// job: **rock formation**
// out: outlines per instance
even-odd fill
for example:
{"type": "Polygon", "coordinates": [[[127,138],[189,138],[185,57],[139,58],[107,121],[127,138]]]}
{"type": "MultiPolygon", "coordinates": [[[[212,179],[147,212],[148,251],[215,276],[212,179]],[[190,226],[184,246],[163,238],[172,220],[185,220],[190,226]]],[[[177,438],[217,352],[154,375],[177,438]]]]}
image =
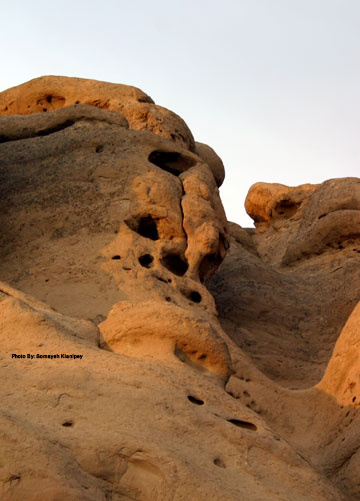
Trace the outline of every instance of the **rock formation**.
{"type": "Polygon", "coordinates": [[[129,86],[65,77],[42,77],[0,93],[0,127],[1,217],[0,315],[2,396],[1,427],[0,499],[8,500],[265,500],[359,500],[360,437],[358,429],[359,342],[360,252],[360,179],[334,179],[319,185],[304,185],[296,188],[258,183],[250,189],[245,205],[257,228],[248,230],[227,222],[218,191],[225,175],[222,161],[209,146],[196,142],[184,121],[138,89],[129,86]]]}

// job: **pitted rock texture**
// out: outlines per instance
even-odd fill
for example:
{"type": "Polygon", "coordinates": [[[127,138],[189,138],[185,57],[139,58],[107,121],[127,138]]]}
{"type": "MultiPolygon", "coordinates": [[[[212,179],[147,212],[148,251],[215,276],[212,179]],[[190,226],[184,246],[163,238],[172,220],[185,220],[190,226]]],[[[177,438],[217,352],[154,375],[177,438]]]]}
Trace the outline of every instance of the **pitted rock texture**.
{"type": "Polygon", "coordinates": [[[2,278],[67,314],[78,314],[92,319],[104,316],[115,302],[124,298],[169,298],[176,303],[215,312],[212,298],[201,284],[220,265],[227,242],[227,223],[213,175],[209,167],[199,157],[175,144],[150,132],[128,129],[122,115],[84,105],[76,105],[53,112],[23,116],[0,117],[1,136],[11,135],[11,139],[2,144],[0,154],[3,182],[1,187],[2,215],[1,253],[4,260],[2,278]],[[172,173],[163,157],[159,162],[159,153],[176,158],[171,161],[172,173]],[[82,308],[73,301],[84,293],[82,308]],[[58,130],[57,125],[66,121],[72,123],[58,130]],[[55,128],[54,132],[43,135],[43,131],[55,128]],[[155,164],[152,156],[154,152],[158,155],[155,164]]]}
{"type": "Polygon", "coordinates": [[[0,498],[6,500],[224,500],[359,500],[358,325],[359,279],[360,253],[357,214],[359,206],[358,179],[331,180],[318,186],[254,185],[245,204],[256,223],[256,231],[227,222],[218,189],[224,177],[224,166],[212,148],[196,142],[180,117],[157,105],[138,88],[65,77],[43,77],[0,93],[0,220],[0,327],[1,421],[0,498]]]}
{"type": "Polygon", "coordinates": [[[209,378],[208,373],[186,363],[171,363],[119,354],[99,348],[94,335],[94,325],[89,322],[71,319],[50,310],[47,306],[2,284],[3,293],[0,297],[2,346],[1,363],[3,382],[1,387],[2,411],[0,418],[2,425],[1,445],[4,453],[0,462],[1,498],[5,500],[74,500],[164,500],[277,499],[342,500],[341,494],[284,440],[280,439],[257,413],[231,397],[217,379],[209,378]],[[20,350],[43,354],[64,353],[83,354],[83,360],[41,359],[9,359],[9,354],[20,350]]]}
{"type": "Polygon", "coordinates": [[[85,79],[56,76],[44,76],[30,81],[0,93],[0,115],[17,114],[27,114],[47,112],[76,104],[85,104],[112,111],[118,112],[125,116],[131,128],[138,130],[149,130],[166,138],[176,142],[187,149],[194,151],[195,147],[193,136],[184,121],[176,114],[155,104],[152,99],[140,90],[130,86],[85,79]]]}

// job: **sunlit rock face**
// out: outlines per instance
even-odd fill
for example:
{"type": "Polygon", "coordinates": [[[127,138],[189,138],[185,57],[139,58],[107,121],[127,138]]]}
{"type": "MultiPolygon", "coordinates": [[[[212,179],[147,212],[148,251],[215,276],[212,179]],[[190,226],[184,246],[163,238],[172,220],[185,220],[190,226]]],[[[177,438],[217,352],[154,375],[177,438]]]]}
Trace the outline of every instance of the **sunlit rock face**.
{"type": "Polygon", "coordinates": [[[258,228],[247,230],[227,221],[218,191],[225,177],[222,161],[209,146],[197,142],[181,117],[155,104],[149,96],[134,87],[82,79],[44,76],[0,93],[0,323],[1,421],[0,498],[6,500],[239,500],[328,500],[357,499],[357,455],[352,452],[357,439],[356,388],[357,357],[353,354],[349,368],[336,356],[348,357],[348,344],[357,347],[356,314],[348,321],[325,376],[321,379],[336,339],[359,298],[357,243],[358,180],[332,180],[319,186],[305,185],[296,188],[259,184],[251,188],[246,205],[258,228]],[[351,439],[342,442],[341,432],[351,415],[351,439]],[[344,374],[345,383],[333,378],[333,374],[344,374]],[[346,275],[348,279],[344,295],[340,287],[346,275]]]}

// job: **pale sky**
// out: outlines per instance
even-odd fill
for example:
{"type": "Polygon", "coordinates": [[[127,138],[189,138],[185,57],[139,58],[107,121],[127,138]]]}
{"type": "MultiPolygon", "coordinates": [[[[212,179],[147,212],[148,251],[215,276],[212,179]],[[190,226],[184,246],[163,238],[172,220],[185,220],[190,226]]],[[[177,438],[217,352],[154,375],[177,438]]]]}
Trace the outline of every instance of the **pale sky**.
{"type": "Polygon", "coordinates": [[[226,177],[221,194],[228,218],[244,226],[252,226],[244,210],[244,200],[251,185],[258,181],[282,183],[293,186],[304,183],[318,183],[330,178],[350,176],[360,177],[360,0],[183,0],[179,2],[160,0],[65,0],[58,2],[39,0],[0,1],[2,24],[0,32],[1,58],[0,91],[42,75],[60,75],[81,77],[134,85],[149,94],[157,103],[174,111],[186,121],[196,140],[209,144],[221,157],[225,165],[226,177]]]}

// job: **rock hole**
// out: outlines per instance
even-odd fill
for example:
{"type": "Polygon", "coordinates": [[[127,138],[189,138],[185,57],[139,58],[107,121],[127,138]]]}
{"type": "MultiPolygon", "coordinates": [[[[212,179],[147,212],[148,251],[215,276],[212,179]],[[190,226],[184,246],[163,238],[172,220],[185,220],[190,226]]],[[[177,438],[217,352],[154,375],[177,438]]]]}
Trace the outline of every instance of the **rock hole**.
{"type": "Polygon", "coordinates": [[[352,398],[352,399],[353,404],[356,400],[356,396],[352,398]]]}
{"type": "Polygon", "coordinates": [[[139,262],[142,267],[149,268],[152,266],[153,262],[154,259],[152,255],[148,254],[141,255],[138,259],[139,262]]]}
{"type": "Polygon", "coordinates": [[[8,483],[12,486],[13,486],[14,481],[16,486],[20,481],[21,479],[21,476],[19,475],[11,475],[6,482],[7,483],[8,483]]]}
{"type": "Polygon", "coordinates": [[[201,299],[201,295],[196,291],[191,291],[189,297],[190,300],[196,303],[200,303],[202,298],[201,299]]]}
{"type": "Polygon", "coordinates": [[[146,96],[142,97],[141,97],[136,100],[140,103],[147,103],[154,104],[154,101],[150,98],[152,97],[146,96]]]}
{"type": "Polygon", "coordinates": [[[96,153],[99,153],[103,151],[104,150],[104,146],[102,145],[98,145],[96,148],[96,153]]]}
{"type": "Polygon", "coordinates": [[[62,423],[62,426],[67,427],[71,427],[73,426],[73,422],[71,421],[64,421],[66,422],[62,423]]]}
{"type": "Polygon", "coordinates": [[[151,153],[148,158],[149,162],[150,162],[164,170],[176,176],[194,166],[197,162],[192,158],[186,157],[177,152],[163,152],[158,150],[151,153]]]}
{"type": "Polygon", "coordinates": [[[121,256],[119,255],[114,255],[112,258],[112,260],[120,260],[121,258],[121,256]]]}
{"type": "Polygon", "coordinates": [[[215,465],[222,468],[226,468],[226,467],[223,461],[219,458],[215,458],[213,462],[214,462],[215,465]]]}
{"type": "Polygon", "coordinates": [[[52,101],[52,96],[50,95],[46,97],[46,101],[49,103],[53,102],[52,101]]]}
{"type": "Polygon", "coordinates": [[[188,400],[192,403],[196,405],[203,405],[204,403],[204,401],[195,397],[191,395],[189,395],[188,398],[188,400]]]}
{"type": "Polygon", "coordinates": [[[225,390],[231,397],[237,399],[238,398],[235,394],[230,391],[227,391],[225,390]]]}
{"type": "Polygon", "coordinates": [[[283,215],[286,219],[291,218],[297,211],[300,205],[300,204],[288,199],[283,199],[276,205],[275,210],[279,215],[283,215]]]}
{"type": "Polygon", "coordinates": [[[166,298],[165,296],[165,301],[170,302],[172,301],[170,297],[168,295],[166,298]]]}
{"type": "MultiPolygon", "coordinates": [[[[199,292],[192,290],[181,290],[181,292],[185,297],[189,299],[193,302],[196,303],[200,303],[202,299],[202,298],[199,292]]],[[[189,304],[191,304],[190,302],[189,304]]]]}
{"type": "Polygon", "coordinates": [[[255,431],[257,430],[257,426],[254,424],[249,422],[236,419],[229,419],[227,421],[235,425],[235,426],[255,431]]]}
{"type": "Polygon", "coordinates": [[[75,103],[76,104],[80,104],[80,101],[77,100],[75,103]]]}
{"type": "Polygon", "coordinates": [[[159,239],[156,222],[155,221],[152,217],[153,216],[144,216],[146,217],[142,217],[139,221],[138,226],[136,231],[142,236],[146,238],[148,238],[155,241],[159,239]]]}
{"type": "Polygon", "coordinates": [[[178,276],[184,276],[188,268],[188,263],[183,259],[179,256],[175,254],[168,254],[161,259],[161,264],[167,269],[171,272],[178,276]]]}
{"type": "Polygon", "coordinates": [[[47,108],[43,108],[42,112],[43,110],[43,112],[47,112],[47,108]]]}
{"type": "Polygon", "coordinates": [[[162,282],[167,284],[168,282],[168,280],[163,278],[164,277],[158,276],[155,277],[155,278],[162,282]]]}

